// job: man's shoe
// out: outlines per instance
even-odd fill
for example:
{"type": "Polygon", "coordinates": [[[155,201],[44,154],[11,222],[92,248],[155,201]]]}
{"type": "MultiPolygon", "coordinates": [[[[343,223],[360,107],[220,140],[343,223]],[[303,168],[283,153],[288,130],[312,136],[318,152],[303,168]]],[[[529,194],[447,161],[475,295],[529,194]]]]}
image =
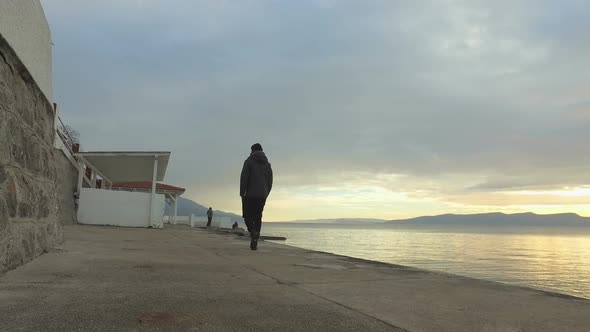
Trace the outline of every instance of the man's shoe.
{"type": "Polygon", "coordinates": [[[251,250],[257,250],[257,244],[258,240],[253,238],[251,240],[250,246],[251,250]]]}

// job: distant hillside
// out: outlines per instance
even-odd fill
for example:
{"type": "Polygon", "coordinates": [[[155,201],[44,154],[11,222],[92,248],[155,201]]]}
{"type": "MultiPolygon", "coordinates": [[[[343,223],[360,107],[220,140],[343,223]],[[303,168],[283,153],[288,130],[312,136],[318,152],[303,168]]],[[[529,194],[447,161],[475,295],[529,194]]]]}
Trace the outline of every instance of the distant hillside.
{"type": "Polygon", "coordinates": [[[300,220],[288,221],[288,223],[311,224],[332,224],[353,225],[376,224],[384,223],[388,220],[378,219],[356,218],[340,218],[336,219],[326,219],[304,220],[300,220]]]}
{"type": "MultiPolygon", "coordinates": [[[[542,215],[531,213],[503,214],[505,213],[487,213],[485,214],[471,214],[467,215],[451,214],[447,214],[435,216],[426,216],[408,219],[394,220],[388,220],[364,218],[344,218],[288,221],[288,223],[313,224],[369,225],[383,224],[386,225],[409,225],[450,226],[454,225],[461,226],[555,226],[570,227],[575,226],[590,227],[590,218],[586,217],[582,217],[574,213],[569,213],[542,215]]],[[[205,216],[208,208],[189,199],[179,198],[178,207],[178,216],[187,216],[192,213],[196,216],[205,216]]],[[[219,216],[230,217],[232,221],[236,221],[242,225],[243,221],[242,217],[235,214],[222,211],[214,210],[214,213],[219,216]]],[[[166,213],[170,212],[169,207],[166,207],[166,213]]]]}
{"type": "MultiPolygon", "coordinates": [[[[180,197],[178,201],[177,214],[180,216],[188,216],[192,214],[196,216],[206,216],[208,208],[193,201],[189,199],[184,198],[180,197]]],[[[241,216],[232,213],[228,213],[223,211],[214,210],[214,215],[220,216],[229,217],[234,221],[241,222],[243,221],[241,216]]],[[[169,214],[170,212],[170,208],[168,205],[166,208],[166,213],[169,214]]]]}
{"type": "Polygon", "coordinates": [[[405,224],[410,225],[456,225],[467,226],[471,225],[484,226],[577,226],[590,227],[590,218],[580,216],[573,213],[569,213],[545,215],[540,215],[533,213],[519,213],[515,214],[493,213],[477,214],[465,215],[449,214],[434,216],[417,217],[417,218],[390,221],[386,224],[395,225],[405,224]]]}

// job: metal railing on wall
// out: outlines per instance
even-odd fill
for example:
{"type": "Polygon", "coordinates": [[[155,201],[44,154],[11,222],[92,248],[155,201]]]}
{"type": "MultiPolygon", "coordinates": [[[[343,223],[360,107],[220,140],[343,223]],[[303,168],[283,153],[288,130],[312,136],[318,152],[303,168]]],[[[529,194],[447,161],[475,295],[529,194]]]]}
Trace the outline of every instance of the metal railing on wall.
{"type": "Polygon", "coordinates": [[[75,139],[71,136],[67,129],[65,124],[63,122],[59,116],[57,116],[58,121],[57,126],[57,133],[60,138],[69,152],[73,154],[74,152],[73,148],[75,143],[76,145],[77,143],[75,139]]]}

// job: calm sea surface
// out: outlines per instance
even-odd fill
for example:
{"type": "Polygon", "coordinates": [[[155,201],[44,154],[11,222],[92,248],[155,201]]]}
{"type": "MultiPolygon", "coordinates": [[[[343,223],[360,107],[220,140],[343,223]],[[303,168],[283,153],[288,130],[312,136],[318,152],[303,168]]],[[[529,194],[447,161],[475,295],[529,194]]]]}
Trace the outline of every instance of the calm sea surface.
{"type": "Polygon", "coordinates": [[[506,227],[485,227],[461,228],[454,226],[439,228],[414,227],[405,228],[376,225],[351,226],[333,225],[293,224],[264,223],[263,234],[286,236],[289,240],[280,242],[293,246],[360,258],[433,270],[563,293],[581,297],[590,298],[590,230],[581,228],[561,229],[551,228],[517,229],[506,227]]]}

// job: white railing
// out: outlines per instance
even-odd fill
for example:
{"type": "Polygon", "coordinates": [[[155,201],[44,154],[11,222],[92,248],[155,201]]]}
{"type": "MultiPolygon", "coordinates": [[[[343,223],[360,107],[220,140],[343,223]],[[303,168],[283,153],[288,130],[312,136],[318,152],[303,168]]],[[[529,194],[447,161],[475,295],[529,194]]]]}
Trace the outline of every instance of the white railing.
{"type": "Polygon", "coordinates": [[[63,122],[60,117],[56,115],[56,133],[57,135],[61,140],[66,149],[72,154],[74,153],[73,149],[73,145],[78,142],[70,135],[70,134],[67,129],[65,124],[63,122]]]}
{"type": "MultiPolygon", "coordinates": [[[[192,215],[190,216],[177,216],[176,220],[176,224],[181,224],[188,225],[192,227],[205,227],[209,219],[205,216],[198,216],[192,215]]],[[[214,216],[212,219],[211,227],[218,228],[226,228],[231,229],[233,223],[230,217],[226,217],[214,216]]],[[[169,223],[170,216],[164,216],[164,223],[169,223]]]]}
{"type": "MultiPolygon", "coordinates": [[[[188,216],[177,216],[176,219],[176,224],[179,224],[190,225],[190,217],[188,216]]],[[[172,222],[170,221],[171,217],[169,216],[165,216],[164,218],[164,222],[169,224],[174,222],[172,222]]]]}

